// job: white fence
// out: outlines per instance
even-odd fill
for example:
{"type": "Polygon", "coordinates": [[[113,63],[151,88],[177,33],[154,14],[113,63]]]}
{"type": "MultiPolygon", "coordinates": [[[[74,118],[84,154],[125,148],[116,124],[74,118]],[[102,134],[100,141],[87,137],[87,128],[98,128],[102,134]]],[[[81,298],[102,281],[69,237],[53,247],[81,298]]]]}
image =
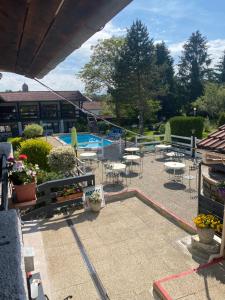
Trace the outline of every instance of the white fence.
{"type": "MultiPolygon", "coordinates": [[[[171,143],[173,147],[174,150],[177,151],[181,152],[187,155],[194,156],[197,158],[201,158],[201,153],[196,149],[196,145],[200,140],[193,136],[189,137],[173,135],[171,135],[171,143]]],[[[136,136],[135,140],[135,144],[138,146],[143,145],[150,145],[160,143],[160,140],[162,143],[164,139],[164,135],[154,135],[150,136],[136,136]]]]}

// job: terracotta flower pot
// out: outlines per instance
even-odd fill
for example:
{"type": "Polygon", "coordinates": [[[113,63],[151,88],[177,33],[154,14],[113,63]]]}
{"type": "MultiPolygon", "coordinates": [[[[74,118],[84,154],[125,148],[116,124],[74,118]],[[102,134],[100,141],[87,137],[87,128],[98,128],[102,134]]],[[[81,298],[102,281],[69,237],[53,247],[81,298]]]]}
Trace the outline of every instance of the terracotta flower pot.
{"type": "Polygon", "coordinates": [[[36,183],[34,182],[30,183],[21,185],[14,185],[14,190],[16,194],[16,202],[18,202],[18,203],[31,201],[36,199],[36,183]]]}
{"type": "Polygon", "coordinates": [[[197,231],[199,238],[200,242],[204,243],[205,244],[210,244],[213,240],[215,231],[213,230],[215,229],[209,228],[201,228],[197,227],[197,231]]]}
{"type": "Polygon", "coordinates": [[[89,202],[90,207],[92,211],[96,212],[100,211],[101,207],[101,202],[93,203],[94,202],[89,202]]]}

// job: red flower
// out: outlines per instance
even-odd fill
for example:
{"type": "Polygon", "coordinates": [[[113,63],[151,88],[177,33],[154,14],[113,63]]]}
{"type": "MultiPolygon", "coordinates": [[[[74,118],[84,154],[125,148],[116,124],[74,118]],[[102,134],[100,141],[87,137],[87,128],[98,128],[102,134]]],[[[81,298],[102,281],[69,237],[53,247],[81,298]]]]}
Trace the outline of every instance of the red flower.
{"type": "Polygon", "coordinates": [[[20,154],[19,157],[20,160],[26,160],[28,158],[27,155],[23,154],[20,154]]]}

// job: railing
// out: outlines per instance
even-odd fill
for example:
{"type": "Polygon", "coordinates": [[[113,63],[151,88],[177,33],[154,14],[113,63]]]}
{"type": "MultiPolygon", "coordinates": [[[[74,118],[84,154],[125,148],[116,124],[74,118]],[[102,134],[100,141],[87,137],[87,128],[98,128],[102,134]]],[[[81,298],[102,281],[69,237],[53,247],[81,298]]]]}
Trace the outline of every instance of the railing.
{"type": "Polygon", "coordinates": [[[20,218],[25,221],[30,220],[36,219],[40,217],[43,218],[47,218],[53,216],[58,210],[63,208],[68,207],[74,203],[79,203],[78,199],[74,200],[70,200],[63,202],[58,203],[54,201],[57,195],[57,190],[58,190],[66,186],[72,185],[74,184],[81,183],[85,186],[95,186],[95,177],[92,173],[92,175],[87,175],[56,180],[46,182],[37,186],[37,201],[35,207],[31,208],[31,210],[25,212],[20,218]]]}
{"type": "Polygon", "coordinates": [[[1,160],[1,201],[0,210],[8,210],[8,174],[7,163],[7,159],[5,155],[3,153],[1,160]]]}
{"type": "Polygon", "coordinates": [[[74,184],[81,183],[86,183],[87,186],[94,186],[95,184],[95,177],[92,173],[91,175],[86,175],[74,177],[70,177],[68,178],[50,181],[38,185],[37,190],[39,195],[38,198],[37,203],[40,204],[44,202],[46,204],[51,203],[55,195],[55,193],[54,189],[74,184]]]}
{"type": "MultiPolygon", "coordinates": [[[[187,155],[194,157],[201,158],[201,154],[196,150],[196,145],[199,140],[200,142],[200,140],[193,136],[189,137],[173,135],[171,135],[171,143],[174,149],[187,155]]],[[[154,135],[150,136],[136,136],[136,145],[146,145],[158,143],[160,141],[164,140],[164,135],[154,135]]]]}

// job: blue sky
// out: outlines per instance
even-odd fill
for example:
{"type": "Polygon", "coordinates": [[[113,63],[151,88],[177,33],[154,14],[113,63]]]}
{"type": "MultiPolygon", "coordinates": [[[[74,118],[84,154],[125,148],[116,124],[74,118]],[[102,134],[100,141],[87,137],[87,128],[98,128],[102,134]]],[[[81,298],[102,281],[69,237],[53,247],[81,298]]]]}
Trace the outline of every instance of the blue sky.
{"type": "MultiPolygon", "coordinates": [[[[96,44],[99,39],[109,38],[113,35],[119,36],[126,34],[126,29],[131,25],[134,20],[139,19],[148,26],[150,37],[157,41],[164,40],[167,44],[176,63],[182,50],[182,45],[194,31],[198,30],[208,38],[209,53],[215,63],[225,49],[225,1],[221,0],[134,0],[106,25],[102,31],[97,33],[81,46],[82,47],[74,52],[63,62],[42,79],[43,82],[56,90],[84,90],[84,85],[75,75],[88,60],[91,54],[91,46],[96,44]]],[[[10,73],[3,73],[3,77],[0,83],[0,91],[5,91],[6,89],[19,90],[24,82],[28,84],[30,90],[44,90],[41,86],[30,79],[10,73]]]]}

